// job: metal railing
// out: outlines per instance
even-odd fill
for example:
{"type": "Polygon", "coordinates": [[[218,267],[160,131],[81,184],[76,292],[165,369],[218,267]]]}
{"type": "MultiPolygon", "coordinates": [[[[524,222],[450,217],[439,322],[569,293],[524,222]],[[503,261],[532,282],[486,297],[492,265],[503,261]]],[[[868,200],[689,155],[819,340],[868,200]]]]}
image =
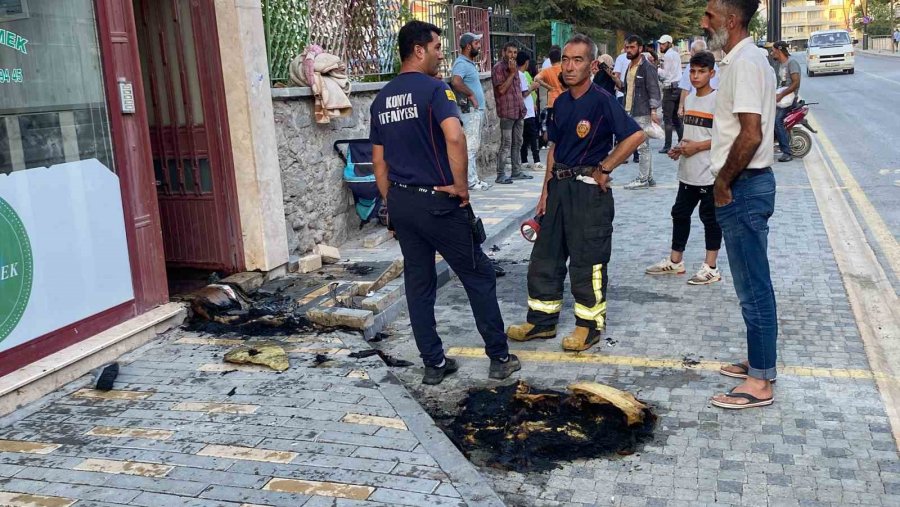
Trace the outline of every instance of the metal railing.
{"type": "Polygon", "coordinates": [[[402,25],[409,20],[417,19],[431,23],[442,29],[442,42],[445,58],[441,71],[445,76],[449,75],[453,61],[459,53],[458,37],[465,32],[485,34],[482,40],[482,57],[477,63],[482,71],[489,71],[495,59],[492,49],[502,45],[509,40],[515,40],[534,55],[534,35],[520,32],[510,15],[491,16],[487,9],[456,5],[441,0],[261,0],[271,83],[290,83],[289,64],[310,45],[317,44],[346,63],[348,75],[354,80],[393,75],[399,70],[399,56],[397,48],[397,35],[402,25]]]}

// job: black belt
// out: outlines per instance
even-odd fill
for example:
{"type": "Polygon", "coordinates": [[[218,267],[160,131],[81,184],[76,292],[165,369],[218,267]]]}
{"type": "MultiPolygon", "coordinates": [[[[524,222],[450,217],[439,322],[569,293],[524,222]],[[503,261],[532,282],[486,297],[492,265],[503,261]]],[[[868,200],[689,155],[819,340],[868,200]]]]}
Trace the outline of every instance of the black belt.
{"type": "Polygon", "coordinates": [[[744,169],[738,176],[735,180],[749,179],[760,175],[772,173],[772,169],[769,167],[758,169],[744,169]]]}
{"type": "Polygon", "coordinates": [[[444,198],[451,198],[456,199],[459,198],[446,192],[434,190],[433,186],[420,186],[404,184],[392,181],[389,183],[394,187],[427,195],[444,198]]]}
{"type": "Polygon", "coordinates": [[[589,166],[585,165],[570,167],[560,163],[555,163],[553,167],[553,174],[557,179],[562,180],[578,176],[591,176],[593,172],[597,169],[597,166],[589,166]]]}

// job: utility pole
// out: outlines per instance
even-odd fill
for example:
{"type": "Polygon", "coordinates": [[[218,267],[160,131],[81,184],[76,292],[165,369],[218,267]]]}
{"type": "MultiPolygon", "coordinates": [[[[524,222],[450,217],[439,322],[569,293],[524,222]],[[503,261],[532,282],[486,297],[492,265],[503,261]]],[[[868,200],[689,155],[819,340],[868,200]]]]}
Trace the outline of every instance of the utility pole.
{"type": "Polygon", "coordinates": [[[781,40],[781,30],[782,26],[781,17],[781,4],[782,0],[768,0],[767,25],[767,42],[775,42],[781,40]]]}

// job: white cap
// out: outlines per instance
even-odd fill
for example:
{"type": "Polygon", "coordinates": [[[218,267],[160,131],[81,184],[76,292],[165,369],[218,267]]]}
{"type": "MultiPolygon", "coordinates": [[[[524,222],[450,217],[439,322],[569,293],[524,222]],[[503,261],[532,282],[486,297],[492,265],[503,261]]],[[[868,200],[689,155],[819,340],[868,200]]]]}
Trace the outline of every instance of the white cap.
{"type": "Polygon", "coordinates": [[[658,42],[661,44],[664,43],[673,43],[673,38],[669,35],[664,35],[660,37],[658,42]]]}

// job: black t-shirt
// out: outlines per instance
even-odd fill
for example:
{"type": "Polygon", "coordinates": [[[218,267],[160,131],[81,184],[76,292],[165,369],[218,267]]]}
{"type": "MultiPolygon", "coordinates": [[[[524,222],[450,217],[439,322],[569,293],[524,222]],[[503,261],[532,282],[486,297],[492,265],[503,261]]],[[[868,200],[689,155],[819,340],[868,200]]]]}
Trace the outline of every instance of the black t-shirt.
{"type": "Polygon", "coordinates": [[[613,95],[593,84],[589,90],[578,99],[573,98],[570,89],[560,95],[554,104],[554,112],[553,121],[548,124],[548,139],[555,144],[554,160],[568,166],[597,165],[605,159],[612,148],[614,137],[621,140],[642,129],[624,110],[613,95]]]}
{"type": "Polygon", "coordinates": [[[392,80],[379,92],[370,108],[371,121],[370,140],[373,145],[384,146],[384,156],[389,169],[389,180],[400,183],[421,186],[449,185],[453,183],[447,151],[446,141],[439,123],[451,117],[459,118],[459,111],[454,94],[444,82],[422,73],[410,72],[399,75],[392,80]]]}
{"type": "Polygon", "coordinates": [[[607,73],[601,70],[594,76],[593,83],[611,94],[615,95],[615,82],[607,73]]]}

